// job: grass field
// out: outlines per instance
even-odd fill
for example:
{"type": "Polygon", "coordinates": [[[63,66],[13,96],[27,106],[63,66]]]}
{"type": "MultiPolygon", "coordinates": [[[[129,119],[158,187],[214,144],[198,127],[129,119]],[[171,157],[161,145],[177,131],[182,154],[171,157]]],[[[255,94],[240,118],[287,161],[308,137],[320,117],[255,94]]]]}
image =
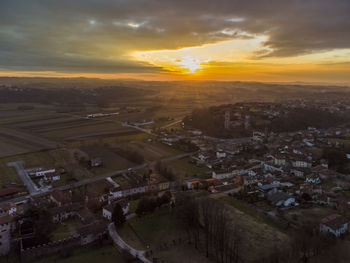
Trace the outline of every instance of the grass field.
{"type": "Polygon", "coordinates": [[[131,141],[129,142],[125,142],[113,144],[113,146],[129,151],[134,151],[138,153],[143,156],[145,161],[147,162],[151,162],[156,161],[162,158],[168,157],[184,153],[180,151],[172,148],[159,142],[155,141],[150,142],[136,141],[131,141]]]}
{"type": "Polygon", "coordinates": [[[139,235],[141,236],[144,241],[152,246],[156,246],[160,244],[165,241],[168,241],[173,236],[178,234],[181,227],[175,217],[174,211],[168,207],[162,207],[164,208],[157,209],[154,213],[146,215],[140,218],[138,217],[133,218],[128,221],[139,235]]]}
{"type": "Polygon", "coordinates": [[[257,211],[245,203],[229,196],[222,196],[220,199],[224,201],[230,205],[250,216],[254,218],[258,221],[266,224],[279,230],[280,231],[284,231],[284,230],[281,225],[278,224],[278,223],[268,216],[257,211]]]}
{"type": "Polygon", "coordinates": [[[209,168],[205,167],[197,167],[195,164],[191,163],[192,158],[189,157],[185,158],[173,161],[167,162],[167,166],[171,169],[178,178],[184,179],[196,177],[205,178],[207,174],[211,171],[209,168]]]}
{"type": "Polygon", "coordinates": [[[75,233],[70,231],[69,226],[61,224],[57,224],[59,225],[56,225],[54,230],[51,234],[51,241],[55,242],[69,237],[73,235],[75,233]]]}
{"type": "Polygon", "coordinates": [[[132,247],[139,250],[145,250],[147,249],[145,245],[139,238],[132,229],[128,223],[126,223],[120,228],[118,228],[118,233],[126,243],[130,245],[132,247]]]}
{"type": "Polygon", "coordinates": [[[125,169],[130,167],[135,166],[135,164],[119,155],[114,151],[110,148],[102,145],[98,145],[94,146],[90,146],[84,147],[79,148],[89,156],[89,158],[95,158],[97,157],[102,158],[103,163],[102,167],[98,167],[90,169],[91,173],[95,175],[99,175],[104,173],[125,169]]]}

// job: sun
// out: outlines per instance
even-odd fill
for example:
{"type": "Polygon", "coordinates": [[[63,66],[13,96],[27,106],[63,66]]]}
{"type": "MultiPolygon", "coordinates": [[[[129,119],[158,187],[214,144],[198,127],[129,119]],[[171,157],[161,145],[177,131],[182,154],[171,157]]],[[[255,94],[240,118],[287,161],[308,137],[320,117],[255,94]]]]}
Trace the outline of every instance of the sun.
{"type": "Polygon", "coordinates": [[[203,68],[202,64],[201,66],[202,61],[197,58],[194,58],[190,56],[185,56],[180,60],[175,62],[175,64],[180,65],[180,67],[186,69],[186,72],[189,73],[194,73],[199,69],[203,68]]]}

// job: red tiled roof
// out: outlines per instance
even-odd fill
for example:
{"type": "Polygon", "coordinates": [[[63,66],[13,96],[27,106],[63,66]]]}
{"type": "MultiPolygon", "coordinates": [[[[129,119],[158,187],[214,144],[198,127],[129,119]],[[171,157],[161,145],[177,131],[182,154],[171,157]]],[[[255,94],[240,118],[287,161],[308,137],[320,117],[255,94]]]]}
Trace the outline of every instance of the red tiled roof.
{"type": "Polygon", "coordinates": [[[338,214],[333,214],[326,217],[321,220],[321,223],[335,230],[341,227],[342,227],[343,224],[347,223],[347,219],[344,217],[338,214]]]}

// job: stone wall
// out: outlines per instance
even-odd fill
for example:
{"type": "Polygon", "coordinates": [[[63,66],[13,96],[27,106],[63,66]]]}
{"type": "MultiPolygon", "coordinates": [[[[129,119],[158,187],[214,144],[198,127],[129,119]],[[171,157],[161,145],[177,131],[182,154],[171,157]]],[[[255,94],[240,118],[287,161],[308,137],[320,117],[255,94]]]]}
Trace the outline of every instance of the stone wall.
{"type": "Polygon", "coordinates": [[[25,249],[21,249],[21,262],[29,262],[47,255],[60,253],[62,251],[82,245],[81,244],[81,237],[79,236],[74,236],[69,238],[54,242],[51,242],[47,244],[42,245],[38,245],[38,246],[25,249]]]}

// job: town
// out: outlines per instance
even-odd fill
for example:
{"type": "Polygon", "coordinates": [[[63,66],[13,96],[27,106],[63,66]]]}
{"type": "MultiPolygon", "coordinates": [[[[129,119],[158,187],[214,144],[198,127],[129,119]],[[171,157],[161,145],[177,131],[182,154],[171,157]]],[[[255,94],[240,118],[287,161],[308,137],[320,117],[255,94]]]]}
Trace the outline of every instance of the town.
{"type": "MultiPolygon", "coordinates": [[[[219,257],[215,243],[203,248],[207,223],[196,217],[194,212],[222,214],[225,225],[232,221],[235,230],[230,226],[226,231],[242,231],[232,233],[233,239],[225,241],[223,253],[232,259],[224,262],[258,262],[261,257],[269,258],[281,256],[273,249],[277,244],[287,249],[293,241],[287,233],[306,234],[305,241],[324,234],[328,239],[315,245],[311,243],[295,252],[310,260],[324,254],[307,252],[326,247],[332,250],[332,243],[347,239],[350,197],[350,133],[349,118],[343,113],[350,111],[350,103],[337,101],[296,100],[283,103],[257,102],[226,104],[194,111],[182,118],[168,116],[156,119],[147,118],[121,122],[118,127],[135,131],[136,135],[118,135],[118,143],[114,144],[103,139],[78,141],[53,146],[49,151],[51,161],[46,152],[26,153],[2,159],[3,172],[9,169],[19,177],[18,181],[8,180],[0,191],[1,203],[1,218],[0,254],[10,262],[17,257],[23,262],[38,262],[42,258],[58,254],[62,257],[72,256],[67,251],[93,244],[99,248],[117,251],[118,257],[145,262],[161,262],[181,247],[197,251],[193,260],[202,262],[219,257]],[[262,247],[253,248],[251,254],[244,253],[251,245],[244,233],[250,229],[252,237],[260,234],[262,224],[265,228],[262,247]],[[196,119],[209,112],[214,114],[205,121],[214,121],[217,131],[210,128],[210,124],[201,129],[196,124],[196,119]],[[288,125],[276,125],[283,119],[293,120],[295,113],[298,118],[288,125]],[[143,224],[156,224],[148,230],[143,224]],[[211,206],[211,212],[203,209],[211,206]],[[127,137],[125,142],[120,141],[122,137],[127,137]]],[[[120,114],[104,113],[78,117],[67,126],[66,121],[37,121],[38,130],[44,124],[49,135],[62,125],[68,137],[73,135],[77,126],[70,126],[75,122],[89,122],[99,126],[104,121],[111,125],[120,121],[116,119],[131,112],[122,110],[120,114]]],[[[219,237],[213,232],[208,232],[214,239],[219,237]]],[[[35,123],[31,123],[30,129],[35,129],[35,123]]],[[[208,220],[215,215],[207,214],[208,220]]]]}

